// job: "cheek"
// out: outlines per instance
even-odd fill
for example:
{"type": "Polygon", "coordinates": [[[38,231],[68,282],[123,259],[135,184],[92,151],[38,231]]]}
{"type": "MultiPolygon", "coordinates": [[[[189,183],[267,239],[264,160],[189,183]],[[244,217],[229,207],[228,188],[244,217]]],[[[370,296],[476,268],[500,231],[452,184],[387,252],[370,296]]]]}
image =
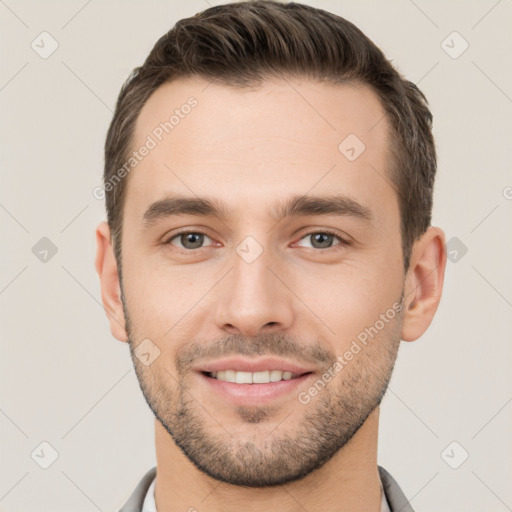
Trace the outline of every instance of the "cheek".
{"type": "Polygon", "coordinates": [[[371,326],[400,299],[403,283],[403,275],[400,266],[394,268],[375,262],[371,265],[367,259],[364,263],[355,261],[338,266],[320,267],[302,270],[300,279],[294,278],[292,288],[302,300],[296,303],[298,308],[306,308],[303,319],[307,323],[317,324],[320,331],[337,340],[336,344],[344,346],[366,328],[371,326]]]}
{"type": "Polygon", "coordinates": [[[143,265],[139,265],[140,270],[136,271],[135,266],[126,265],[126,270],[123,265],[123,280],[125,300],[129,313],[133,331],[138,337],[147,338],[161,338],[170,328],[173,324],[172,320],[175,314],[175,304],[180,302],[175,295],[177,291],[173,284],[160,277],[153,269],[149,270],[143,265]]]}
{"type": "Polygon", "coordinates": [[[132,325],[132,332],[134,339],[141,340],[148,338],[156,342],[162,351],[177,350],[181,340],[189,340],[197,334],[198,315],[204,315],[208,297],[208,293],[212,286],[219,278],[210,270],[187,269],[165,265],[150,266],[146,261],[145,265],[132,264],[131,268],[127,268],[126,276],[122,278],[125,282],[125,298],[132,325]],[[136,271],[137,265],[142,270],[136,271]]]}

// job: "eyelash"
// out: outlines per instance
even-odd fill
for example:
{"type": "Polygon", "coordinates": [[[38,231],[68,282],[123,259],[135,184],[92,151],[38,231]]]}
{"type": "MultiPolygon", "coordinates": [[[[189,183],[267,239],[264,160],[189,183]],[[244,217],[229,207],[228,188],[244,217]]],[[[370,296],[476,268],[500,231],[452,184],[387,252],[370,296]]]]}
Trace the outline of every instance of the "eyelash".
{"type": "MultiPolygon", "coordinates": [[[[327,229],[323,230],[312,231],[304,234],[299,240],[301,240],[306,237],[315,234],[323,234],[332,235],[340,241],[340,243],[328,248],[322,249],[317,249],[312,247],[309,249],[315,249],[318,251],[326,252],[330,250],[335,250],[341,248],[341,247],[350,245],[351,243],[341,237],[336,233],[327,229]]],[[[203,235],[211,239],[207,234],[201,231],[185,230],[174,234],[165,241],[162,245],[172,245],[171,241],[183,234],[196,234],[203,235]]],[[[184,249],[177,247],[173,246],[178,252],[190,254],[191,253],[196,252],[202,249],[206,249],[208,247],[202,247],[195,249],[184,249]]]]}

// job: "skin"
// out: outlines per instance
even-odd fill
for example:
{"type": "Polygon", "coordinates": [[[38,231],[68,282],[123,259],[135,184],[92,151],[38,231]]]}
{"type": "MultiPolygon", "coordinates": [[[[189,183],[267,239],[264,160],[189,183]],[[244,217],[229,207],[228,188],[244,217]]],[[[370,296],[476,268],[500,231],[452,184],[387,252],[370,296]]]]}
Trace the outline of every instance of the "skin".
{"type": "Polygon", "coordinates": [[[150,97],[137,120],[133,148],[140,147],[156,127],[193,95],[199,104],[131,171],[124,203],[121,283],[106,222],[98,225],[96,268],[100,278],[102,298],[114,337],[128,343],[143,394],[154,414],[157,470],[155,497],[158,510],[254,511],[263,509],[287,511],[380,511],[381,492],[377,464],[379,405],[391,376],[400,340],[412,341],[421,336],[431,323],[441,297],[446,260],[444,231],[432,226],[414,244],[408,273],[404,276],[398,201],[387,175],[389,125],[376,95],[366,85],[323,85],[307,79],[267,80],[257,89],[236,89],[190,77],[163,85],[150,97]],[[314,373],[293,392],[264,403],[240,407],[213,391],[194,370],[200,363],[222,358],[226,351],[256,360],[264,353],[312,367],[314,373]],[[319,196],[344,194],[370,210],[372,221],[349,215],[305,215],[276,220],[271,216],[277,203],[300,194],[319,196]],[[228,209],[227,217],[184,215],[161,218],[145,229],[142,220],[148,205],[170,194],[215,198],[228,209]],[[306,405],[298,400],[298,392],[308,390],[361,333],[402,300],[402,309],[306,405]],[[366,150],[352,163],[337,148],[349,134],[355,134],[365,143],[366,150]],[[252,236],[264,251],[249,265],[235,249],[248,236],[252,236]],[[147,367],[134,354],[134,349],[147,338],[160,350],[159,356],[147,367]],[[169,239],[180,230],[207,234],[197,247],[185,237],[169,239]],[[326,229],[337,233],[320,245],[314,234],[326,229]]]}

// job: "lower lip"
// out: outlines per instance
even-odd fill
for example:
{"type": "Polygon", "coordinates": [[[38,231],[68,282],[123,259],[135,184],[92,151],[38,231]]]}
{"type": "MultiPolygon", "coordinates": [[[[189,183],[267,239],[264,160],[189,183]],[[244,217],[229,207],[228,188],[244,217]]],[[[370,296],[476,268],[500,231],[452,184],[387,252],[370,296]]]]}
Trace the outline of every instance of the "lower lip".
{"type": "Polygon", "coordinates": [[[290,393],[312,376],[312,373],[307,373],[295,378],[262,384],[240,384],[219,380],[199,372],[199,375],[206,384],[213,390],[237,405],[261,404],[272,400],[290,393]]]}

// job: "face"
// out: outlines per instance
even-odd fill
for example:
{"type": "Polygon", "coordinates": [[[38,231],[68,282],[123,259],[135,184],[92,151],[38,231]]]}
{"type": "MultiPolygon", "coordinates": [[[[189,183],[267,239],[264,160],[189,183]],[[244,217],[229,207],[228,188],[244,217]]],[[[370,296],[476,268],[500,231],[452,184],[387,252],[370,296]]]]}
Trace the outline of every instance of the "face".
{"type": "Polygon", "coordinates": [[[144,106],[136,126],[133,147],[152,146],[130,174],[125,198],[122,243],[123,305],[132,357],[144,397],[158,420],[195,466],[217,480],[248,486],[277,485],[303,477],[329,460],[350,440],[380,402],[388,385],[400,341],[404,284],[398,200],[388,177],[388,124],[376,95],[366,86],[328,85],[306,80],[268,80],[258,89],[236,89],[188,78],[161,86],[144,106]],[[136,352],[140,343],[149,356],[139,359],[136,352]],[[175,113],[171,128],[164,124],[175,113]]]}

